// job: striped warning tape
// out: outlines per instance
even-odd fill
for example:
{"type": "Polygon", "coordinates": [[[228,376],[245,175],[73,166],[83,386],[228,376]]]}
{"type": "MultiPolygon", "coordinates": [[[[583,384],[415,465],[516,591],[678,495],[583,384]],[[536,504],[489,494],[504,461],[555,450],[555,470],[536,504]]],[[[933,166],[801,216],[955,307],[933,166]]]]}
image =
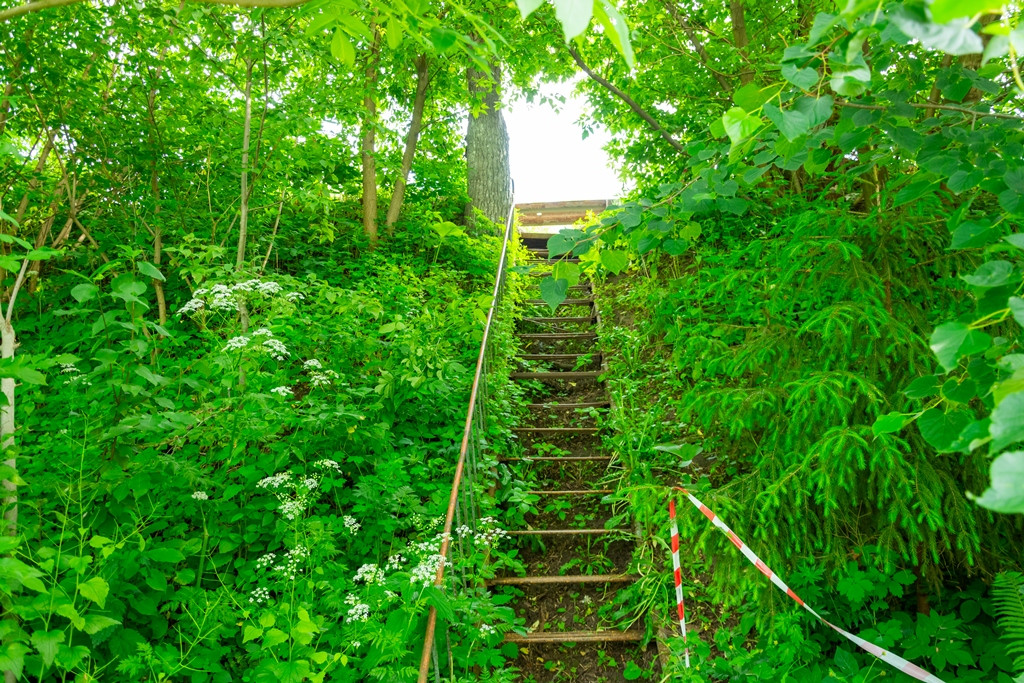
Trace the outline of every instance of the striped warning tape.
{"type": "MultiPolygon", "coordinates": [[[[832,624],[810,607],[791,589],[759,558],[749,548],[719,517],[685,489],[673,486],[673,490],[683,492],[693,505],[699,509],[712,524],[721,530],[749,561],[777,587],[823,623],[867,652],[916,679],[928,683],[945,683],[943,680],[899,656],[867,641],[832,624]]],[[[678,611],[683,614],[680,568],[678,557],[678,533],[675,518],[675,509],[674,500],[670,498],[669,510],[672,521],[673,547],[673,560],[676,576],[678,611]]],[[[687,666],[689,666],[687,650],[687,666]]]]}
{"type": "Polygon", "coordinates": [[[678,616],[684,647],[685,666],[689,669],[690,663],[689,650],[686,641],[686,631],[685,610],[681,578],[681,567],[679,555],[679,536],[676,515],[675,501],[670,498],[669,509],[671,524],[671,543],[678,616]]]}

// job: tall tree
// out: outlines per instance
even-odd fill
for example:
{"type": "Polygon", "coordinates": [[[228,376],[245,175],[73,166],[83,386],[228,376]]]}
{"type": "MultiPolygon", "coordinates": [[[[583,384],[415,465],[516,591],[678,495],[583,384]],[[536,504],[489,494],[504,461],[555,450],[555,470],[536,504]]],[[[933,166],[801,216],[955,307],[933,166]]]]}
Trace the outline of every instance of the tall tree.
{"type": "Polygon", "coordinates": [[[501,108],[500,85],[500,68],[494,64],[489,73],[471,66],[467,70],[468,88],[473,106],[469,116],[466,139],[467,185],[470,202],[467,206],[467,220],[471,222],[474,209],[479,210],[490,220],[500,224],[504,222],[512,202],[512,189],[509,156],[509,137],[501,108]]]}

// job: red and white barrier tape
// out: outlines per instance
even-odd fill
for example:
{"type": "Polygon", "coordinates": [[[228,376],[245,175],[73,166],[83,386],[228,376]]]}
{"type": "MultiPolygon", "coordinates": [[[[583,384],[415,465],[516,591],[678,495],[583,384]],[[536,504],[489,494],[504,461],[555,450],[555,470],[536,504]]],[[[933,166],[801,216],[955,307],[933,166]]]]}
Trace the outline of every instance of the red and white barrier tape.
{"type": "MultiPolygon", "coordinates": [[[[729,539],[751,563],[775,585],[820,621],[867,652],[914,678],[927,683],[946,683],[939,678],[903,658],[842,629],[829,622],[810,607],[752,552],[720,518],[685,489],[674,486],[674,489],[685,494],[692,504],[696,507],[718,528],[725,533],[729,539]]],[[[673,547],[673,562],[675,570],[679,614],[683,615],[680,567],[678,556],[678,533],[675,518],[675,509],[674,500],[670,499],[669,510],[672,521],[673,547]]],[[[687,666],[689,666],[687,649],[687,666]]],[[[685,625],[683,633],[685,639],[685,625]]]]}
{"type": "Polygon", "coordinates": [[[671,543],[678,616],[684,647],[685,666],[689,669],[690,663],[689,650],[686,641],[686,632],[685,611],[681,577],[681,567],[679,555],[679,537],[674,499],[669,500],[669,509],[671,524],[671,543]]]}

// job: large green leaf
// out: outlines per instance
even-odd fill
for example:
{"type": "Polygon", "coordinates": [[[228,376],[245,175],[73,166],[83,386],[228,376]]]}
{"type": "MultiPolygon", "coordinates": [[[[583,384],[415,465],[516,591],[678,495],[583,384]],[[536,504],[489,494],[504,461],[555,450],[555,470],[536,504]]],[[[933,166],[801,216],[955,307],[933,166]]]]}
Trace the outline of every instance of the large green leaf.
{"type": "Polygon", "coordinates": [[[609,39],[622,56],[625,61],[630,68],[635,67],[635,57],[631,42],[629,28],[623,16],[610,0],[600,0],[594,4],[594,12],[597,19],[604,28],[609,39]]]}
{"type": "Polygon", "coordinates": [[[566,280],[570,287],[578,284],[580,277],[580,267],[578,263],[564,261],[560,261],[554,264],[551,276],[557,280],[562,279],[566,280]]]}
{"type": "Polygon", "coordinates": [[[876,436],[887,433],[899,432],[906,425],[907,417],[904,413],[891,412],[878,417],[872,425],[872,433],[876,436]]]}
{"type": "Polygon", "coordinates": [[[991,447],[992,452],[998,452],[1011,444],[1024,440],[1024,391],[1007,395],[992,412],[991,417],[990,434],[992,438],[991,447]]]}
{"type": "Polygon", "coordinates": [[[52,630],[50,631],[33,631],[31,638],[31,642],[38,650],[46,667],[52,665],[57,654],[60,644],[64,642],[65,638],[65,633],[61,630],[52,630]]]}
{"type": "Polygon", "coordinates": [[[942,24],[961,17],[972,17],[979,14],[1001,12],[1005,0],[932,0],[929,8],[932,19],[935,23],[942,24]]]}
{"type": "Polygon", "coordinates": [[[946,412],[933,408],[925,412],[918,420],[918,426],[923,438],[939,452],[951,452],[953,444],[966,426],[972,421],[972,417],[969,413],[961,411],[946,412]]]}
{"type": "Polygon", "coordinates": [[[972,330],[967,324],[959,322],[943,323],[934,330],[930,340],[930,346],[944,370],[949,371],[956,367],[960,358],[965,356],[984,351],[991,345],[991,337],[986,333],[976,330],[972,330]]]}
{"type": "Polygon", "coordinates": [[[979,266],[972,275],[962,276],[963,280],[974,287],[985,288],[990,288],[1003,286],[1009,282],[1014,270],[1014,266],[1009,262],[1000,260],[986,262],[979,266]]]}
{"type": "Polygon", "coordinates": [[[110,589],[109,584],[103,579],[99,577],[93,577],[87,581],[79,584],[78,591],[83,597],[95,603],[100,607],[103,608],[110,589]]]}
{"type": "Polygon", "coordinates": [[[563,279],[556,279],[550,276],[542,279],[539,286],[541,297],[553,311],[567,298],[568,286],[568,282],[563,279]]]}
{"type": "Polygon", "coordinates": [[[572,251],[579,240],[583,237],[583,233],[579,230],[571,229],[567,229],[553,235],[547,240],[548,258],[554,258],[572,251]]]}
{"type": "Polygon", "coordinates": [[[963,16],[944,23],[933,23],[924,18],[921,14],[906,7],[900,7],[890,16],[893,23],[907,36],[918,40],[924,47],[954,55],[982,53],[984,47],[981,37],[972,30],[972,24],[969,17],[963,16]]]}
{"type": "Polygon", "coordinates": [[[984,507],[1000,513],[1024,513],[1024,451],[1012,451],[1000,455],[992,463],[990,471],[990,487],[980,496],[975,497],[975,502],[984,507]]]}
{"type": "Polygon", "coordinates": [[[542,5],[543,5],[546,0],[517,0],[517,5],[524,19],[542,5]]]}
{"type": "Polygon", "coordinates": [[[593,13],[594,5],[594,0],[552,0],[555,7],[557,17],[562,26],[566,41],[571,40],[584,32],[589,24],[593,13]]]}
{"type": "Polygon", "coordinates": [[[600,253],[600,262],[602,266],[614,274],[618,274],[624,270],[628,265],[629,261],[628,253],[624,250],[602,249],[600,253]]]}
{"type": "Polygon", "coordinates": [[[755,133],[761,127],[762,123],[760,118],[752,115],[740,107],[733,107],[723,114],[721,121],[727,135],[734,146],[755,133]]]}
{"type": "Polygon", "coordinates": [[[810,90],[819,82],[820,76],[816,70],[811,68],[800,68],[794,64],[787,63],[783,65],[781,71],[782,75],[785,79],[803,90],[810,90]]]}

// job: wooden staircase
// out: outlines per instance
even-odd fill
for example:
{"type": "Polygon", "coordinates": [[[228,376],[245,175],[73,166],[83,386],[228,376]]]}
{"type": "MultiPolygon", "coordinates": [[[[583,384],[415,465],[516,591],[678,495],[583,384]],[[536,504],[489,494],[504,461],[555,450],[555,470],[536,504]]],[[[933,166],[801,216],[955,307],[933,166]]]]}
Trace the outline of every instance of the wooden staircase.
{"type": "MultiPolygon", "coordinates": [[[[581,282],[553,314],[541,299],[526,300],[526,315],[517,322],[523,348],[518,359],[522,368],[511,377],[527,383],[529,422],[514,431],[523,442],[523,456],[500,459],[511,467],[517,480],[529,482],[539,514],[527,516],[527,527],[508,531],[518,541],[526,568],[526,576],[502,576],[488,581],[489,586],[511,589],[514,599],[510,604],[526,622],[527,634],[507,634],[506,641],[518,645],[521,656],[514,662],[528,681],[617,681],[625,679],[607,663],[612,661],[620,668],[630,661],[649,669],[652,658],[636,644],[645,637],[641,628],[611,628],[599,614],[601,605],[613,601],[617,592],[636,579],[626,573],[634,545],[631,529],[606,527],[603,521],[611,517],[611,509],[601,498],[613,491],[602,484],[612,457],[602,450],[596,418],[610,406],[599,379],[602,363],[600,351],[595,348],[597,313],[590,284],[581,282]]],[[[550,264],[546,250],[531,250],[536,264],[550,264]]],[[[550,270],[538,265],[534,270],[550,270]]]]}

